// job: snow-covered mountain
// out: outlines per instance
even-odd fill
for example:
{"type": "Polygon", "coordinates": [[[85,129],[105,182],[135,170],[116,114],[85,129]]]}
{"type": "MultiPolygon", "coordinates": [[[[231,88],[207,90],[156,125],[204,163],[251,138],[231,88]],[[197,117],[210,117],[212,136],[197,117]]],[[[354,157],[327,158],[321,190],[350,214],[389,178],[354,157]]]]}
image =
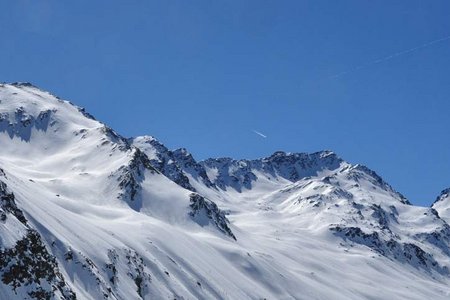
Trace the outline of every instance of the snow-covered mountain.
{"type": "Polygon", "coordinates": [[[435,201],[432,206],[439,214],[440,216],[448,222],[450,222],[450,188],[446,188],[448,189],[443,190],[440,194],[435,201]]]}
{"type": "Polygon", "coordinates": [[[447,189],[430,208],[414,206],[373,171],[364,166],[347,163],[330,150],[310,154],[277,152],[267,158],[248,160],[221,158],[198,161],[185,149],[170,150],[152,136],[124,138],[83,110],[29,84],[0,84],[0,299],[448,299],[450,295],[450,197],[447,189]]]}

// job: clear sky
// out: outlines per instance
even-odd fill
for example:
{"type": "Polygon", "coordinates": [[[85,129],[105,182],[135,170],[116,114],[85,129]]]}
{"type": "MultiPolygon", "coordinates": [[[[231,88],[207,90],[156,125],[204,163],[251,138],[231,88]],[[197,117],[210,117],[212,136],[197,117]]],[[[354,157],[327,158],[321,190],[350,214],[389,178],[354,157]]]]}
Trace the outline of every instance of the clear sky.
{"type": "Polygon", "coordinates": [[[185,147],[198,159],[223,156],[254,158],[270,155],[273,151],[306,152],[330,149],[349,162],[365,164],[376,171],[415,204],[429,205],[441,190],[450,186],[450,37],[450,0],[324,1],[247,1],[243,0],[177,1],[122,1],[0,0],[0,82],[28,81],[81,106],[125,136],[149,134],[157,137],[170,148],[185,147]]]}

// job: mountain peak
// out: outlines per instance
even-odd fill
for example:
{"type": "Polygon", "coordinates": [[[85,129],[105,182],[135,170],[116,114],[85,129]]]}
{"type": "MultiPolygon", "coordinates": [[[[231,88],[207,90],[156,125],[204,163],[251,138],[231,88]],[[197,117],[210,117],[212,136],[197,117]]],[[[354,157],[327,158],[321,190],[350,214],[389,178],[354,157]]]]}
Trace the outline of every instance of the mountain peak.
{"type": "Polygon", "coordinates": [[[448,299],[450,248],[450,189],[444,190],[431,209],[411,205],[376,173],[363,165],[348,163],[329,150],[307,153],[277,151],[267,157],[255,159],[213,158],[198,162],[186,148],[170,150],[156,138],[148,136],[126,139],[105,124],[97,121],[83,109],[26,83],[0,84],[0,263],[4,265],[0,271],[0,296],[6,299],[74,299],[75,295],[84,299],[184,298],[189,299],[297,299],[302,298],[359,299],[368,297],[422,299],[448,299]],[[379,289],[380,277],[384,288],[379,289]]]}
{"type": "Polygon", "coordinates": [[[192,154],[185,148],[180,148],[173,150],[173,153],[178,156],[191,157],[192,157],[192,154]]]}
{"type": "Polygon", "coordinates": [[[10,85],[15,86],[31,87],[38,88],[38,87],[29,82],[12,82],[14,83],[10,83],[10,85]]]}
{"type": "Polygon", "coordinates": [[[434,202],[431,207],[436,211],[438,212],[439,216],[445,220],[450,223],[450,188],[448,188],[441,191],[441,192],[434,202]]]}
{"type": "Polygon", "coordinates": [[[448,188],[441,191],[441,192],[434,202],[433,205],[439,202],[444,202],[442,201],[450,200],[450,188],[448,188]]]}

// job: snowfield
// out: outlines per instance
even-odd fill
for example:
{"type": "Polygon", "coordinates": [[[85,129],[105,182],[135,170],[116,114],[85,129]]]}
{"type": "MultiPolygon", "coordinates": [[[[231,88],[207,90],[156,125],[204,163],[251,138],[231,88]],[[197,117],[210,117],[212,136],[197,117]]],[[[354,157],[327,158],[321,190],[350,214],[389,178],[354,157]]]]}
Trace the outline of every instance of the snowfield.
{"type": "Polygon", "coordinates": [[[349,164],[330,151],[307,154],[277,152],[267,158],[248,160],[221,158],[197,162],[186,149],[170,150],[152,136],[125,138],[78,107],[26,83],[0,84],[0,299],[372,299],[450,299],[450,191],[443,191],[431,208],[414,206],[373,171],[364,166],[349,164]]]}

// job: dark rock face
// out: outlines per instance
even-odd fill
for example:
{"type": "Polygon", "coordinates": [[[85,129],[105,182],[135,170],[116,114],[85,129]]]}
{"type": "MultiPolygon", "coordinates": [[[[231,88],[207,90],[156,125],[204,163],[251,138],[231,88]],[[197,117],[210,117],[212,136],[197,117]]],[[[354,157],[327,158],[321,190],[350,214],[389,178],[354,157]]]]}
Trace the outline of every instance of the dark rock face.
{"type": "Polygon", "coordinates": [[[128,202],[132,202],[136,200],[137,195],[141,188],[140,184],[144,179],[144,170],[146,169],[154,172],[158,171],[151,165],[150,161],[146,155],[141,151],[137,148],[133,148],[134,153],[132,158],[127,165],[121,166],[118,171],[119,177],[118,176],[119,186],[123,191],[119,196],[124,200],[128,202]]]}
{"type": "MultiPolygon", "coordinates": [[[[15,198],[13,193],[9,193],[7,190],[7,186],[4,182],[0,181],[0,219],[1,221],[5,221],[7,217],[8,212],[9,213],[16,217],[19,221],[25,225],[27,225],[27,221],[24,216],[22,211],[18,208],[15,202],[15,198]]],[[[0,168],[0,172],[4,174],[2,170],[0,168]]]]}
{"type": "Polygon", "coordinates": [[[147,136],[138,142],[132,139],[128,141],[133,144],[137,147],[142,147],[141,150],[145,152],[147,147],[154,149],[155,153],[149,160],[152,166],[168,178],[182,187],[191,191],[195,192],[195,188],[190,184],[188,177],[184,173],[182,169],[174,156],[174,153],[157,140],[151,137],[147,136]]]}
{"type": "Polygon", "coordinates": [[[131,278],[132,278],[136,286],[136,291],[140,298],[144,298],[152,279],[150,274],[145,271],[146,264],[145,266],[144,260],[138,253],[130,249],[126,249],[126,255],[127,263],[129,270],[127,274],[131,278]]]}
{"type": "Polygon", "coordinates": [[[195,193],[196,189],[192,186],[192,182],[190,182],[188,176],[210,188],[215,188],[215,185],[211,182],[202,165],[196,161],[192,155],[185,149],[179,149],[172,151],[165,146],[153,137],[146,136],[135,139],[131,141],[136,147],[140,147],[144,151],[150,151],[153,153],[150,161],[153,167],[154,167],[168,178],[180,186],[195,193]]]}
{"type": "Polygon", "coordinates": [[[448,189],[444,189],[436,199],[432,205],[433,205],[439,202],[443,201],[447,199],[450,199],[450,188],[446,188],[448,189]]]}
{"type": "Polygon", "coordinates": [[[337,169],[343,161],[335,154],[330,151],[323,151],[309,154],[307,153],[286,153],[279,150],[269,157],[262,160],[263,168],[273,169],[278,174],[282,177],[291,181],[295,182],[307,176],[315,175],[320,171],[325,169],[332,170],[337,169]]]}
{"type": "MultiPolygon", "coordinates": [[[[15,246],[11,248],[6,248],[0,242],[0,269],[1,279],[4,284],[11,286],[14,292],[24,289],[31,299],[53,299],[57,292],[62,299],[76,299],[76,296],[66,284],[62,275],[59,271],[58,265],[56,259],[47,249],[38,232],[30,227],[22,211],[17,207],[14,194],[9,192],[5,183],[0,180],[0,211],[1,221],[4,222],[10,217],[15,218],[21,222],[26,230],[25,236],[16,242],[15,246]]],[[[4,172],[0,168],[0,177],[6,177],[4,172]]]]}
{"type": "Polygon", "coordinates": [[[28,82],[15,82],[10,84],[13,86],[20,87],[37,87],[32,84],[33,83],[28,82]]]}
{"type": "Polygon", "coordinates": [[[331,151],[323,151],[310,154],[306,153],[287,153],[279,151],[267,158],[252,160],[235,160],[231,158],[224,158],[208,159],[204,161],[197,162],[189,152],[183,148],[171,151],[157,140],[150,136],[146,136],[128,140],[129,142],[142,150],[151,152],[150,162],[155,168],[167,177],[179,185],[191,191],[197,192],[189,180],[188,176],[210,188],[226,190],[230,187],[241,193],[244,189],[251,189],[253,184],[258,178],[255,171],[261,172],[269,178],[281,177],[290,181],[295,182],[306,177],[317,175],[320,171],[327,170],[337,170],[344,161],[331,151]],[[217,173],[216,178],[209,178],[207,172],[210,169],[215,169],[217,173]]]}
{"type": "Polygon", "coordinates": [[[236,238],[231,230],[228,226],[229,222],[224,213],[219,209],[215,203],[193,192],[190,196],[190,206],[191,210],[190,215],[196,222],[202,226],[212,223],[217,229],[227,235],[236,240],[236,238]]]}
{"type": "Polygon", "coordinates": [[[211,188],[215,188],[215,185],[210,181],[204,168],[201,164],[197,162],[191,154],[190,154],[186,149],[183,148],[172,151],[173,157],[177,164],[183,172],[190,174],[194,179],[203,183],[207,187],[211,188]]]}
{"type": "Polygon", "coordinates": [[[322,170],[334,170],[338,168],[343,161],[330,151],[323,151],[310,154],[304,153],[286,153],[279,150],[269,157],[255,160],[236,160],[229,158],[208,159],[199,163],[205,168],[216,169],[218,173],[217,178],[212,182],[219,187],[225,190],[229,187],[233,188],[241,193],[242,188],[251,189],[252,183],[258,179],[254,171],[259,171],[272,177],[278,176],[288,180],[294,182],[306,177],[315,175],[322,170]]]}
{"type": "Polygon", "coordinates": [[[230,187],[241,193],[243,188],[250,189],[252,188],[252,182],[258,180],[257,176],[253,172],[253,170],[251,161],[243,160],[236,161],[230,158],[219,158],[217,159],[209,159],[205,161],[201,162],[204,168],[209,168],[217,170],[218,174],[217,178],[214,180],[214,184],[221,189],[225,190],[230,187]]]}
{"type": "Polygon", "coordinates": [[[381,255],[389,258],[408,263],[414,267],[429,270],[434,270],[442,274],[448,275],[450,273],[447,267],[439,265],[432,255],[424,251],[422,248],[415,244],[411,243],[404,243],[394,236],[387,240],[383,239],[377,231],[366,233],[358,227],[333,226],[329,228],[335,235],[344,239],[342,240],[362,245],[370,248],[381,255]]]}
{"type": "Polygon", "coordinates": [[[176,164],[175,160],[169,156],[169,158],[162,157],[161,160],[152,160],[152,164],[163,174],[177,184],[184,188],[195,192],[195,188],[191,184],[187,176],[183,172],[180,167],[176,164]]]}
{"type": "Polygon", "coordinates": [[[386,212],[385,210],[381,208],[381,206],[376,204],[372,204],[370,207],[373,211],[371,215],[372,218],[377,222],[380,229],[390,231],[389,225],[393,219],[396,223],[398,223],[397,219],[397,215],[395,209],[396,208],[392,206],[391,211],[390,213],[386,212]]]}
{"type": "Polygon", "coordinates": [[[66,284],[63,277],[59,271],[56,260],[47,250],[41,240],[40,236],[35,230],[29,229],[25,237],[17,242],[14,248],[0,250],[0,264],[2,272],[1,278],[3,283],[11,286],[14,291],[24,288],[32,299],[50,299],[54,297],[57,290],[63,299],[76,299],[76,296],[66,284]]]}
{"type": "Polygon", "coordinates": [[[445,254],[449,256],[450,256],[450,226],[446,223],[444,222],[442,226],[436,230],[433,231],[429,233],[424,233],[416,234],[415,237],[416,238],[421,241],[426,242],[438,248],[445,254]]]}
{"type": "Polygon", "coordinates": [[[42,111],[36,116],[30,115],[22,106],[16,109],[13,119],[7,114],[0,114],[0,132],[5,132],[12,138],[15,136],[25,141],[29,141],[31,137],[31,132],[33,128],[42,131],[47,131],[48,127],[54,126],[53,120],[53,115],[57,110],[46,110],[42,111]]]}
{"type": "Polygon", "coordinates": [[[79,107],[77,106],[78,111],[83,114],[86,118],[93,120],[96,120],[95,117],[86,111],[85,108],[79,107]]]}
{"type": "Polygon", "coordinates": [[[131,149],[131,147],[128,142],[129,141],[121,136],[108,126],[104,125],[100,130],[104,134],[104,138],[102,139],[103,143],[103,144],[110,143],[114,144],[115,146],[116,147],[122,151],[126,151],[131,149]]]}

